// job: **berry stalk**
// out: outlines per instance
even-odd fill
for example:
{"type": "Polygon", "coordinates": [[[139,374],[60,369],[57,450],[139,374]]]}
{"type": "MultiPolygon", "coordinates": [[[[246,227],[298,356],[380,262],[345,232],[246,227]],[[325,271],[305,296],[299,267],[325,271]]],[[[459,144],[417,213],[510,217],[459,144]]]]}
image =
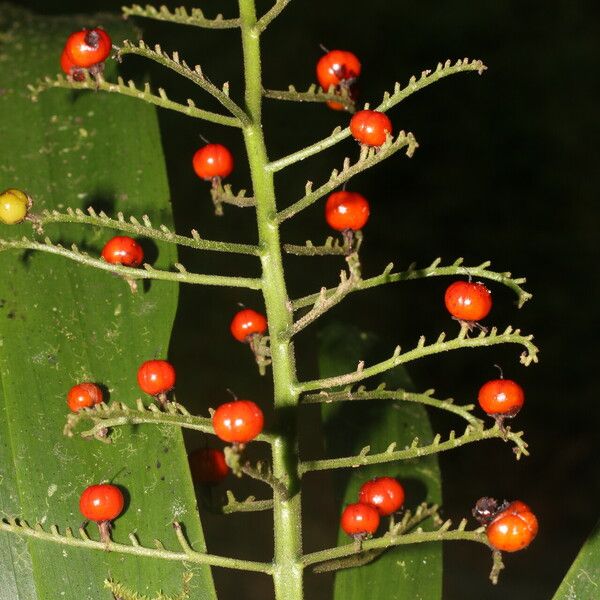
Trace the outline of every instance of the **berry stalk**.
{"type": "Polygon", "coordinates": [[[273,476],[286,484],[286,495],[274,487],[274,587],[277,600],[303,600],[301,497],[298,472],[297,411],[289,409],[298,405],[299,391],[297,385],[293,346],[289,340],[288,333],[294,324],[284,277],[273,175],[266,167],[268,160],[261,122],[262,92],[260,41],[261,26],[257,23],[255,0],[239,0],[245,79],[245,102],[251,123],[243,127],[244,136],[255,197],[262,273],[262,288],[269,326],[277,436],[272,445],[273,476]]]}

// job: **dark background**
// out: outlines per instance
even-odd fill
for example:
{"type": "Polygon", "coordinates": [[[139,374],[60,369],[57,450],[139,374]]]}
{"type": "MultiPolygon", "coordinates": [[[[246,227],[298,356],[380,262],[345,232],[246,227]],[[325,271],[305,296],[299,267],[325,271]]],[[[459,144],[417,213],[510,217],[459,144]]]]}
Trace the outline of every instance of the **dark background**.
{"type": "MultiPolygon", "coordinates": [[[[459,74],[419,93],[389,112],[396,129],[413,130],[421,146],[411,161],[400,154],[354,179],[349,187],[366,195],[373,206],[362,257],[365,275],[378,274],[391,259],[401,269],[413,261],[424,266],[440,255],[450,262],[461,255],[469,265],[491,259],[496,269],[526,276],[534,298],[519,312],[509,291],[493,285],[495,305],[490,321],[500,326],[512,324],[534,334],[541,349],[539,366],[521,367],[514,347],[448,354],[418,362],[411,371],[419,390],[435,386],[440,397],[452,396],[464,403],[473,401],[480,384],[496,375],[493,363],[501,364],[507,377],[518,379],[526,389],[527,403],[514,426],[524,427],[532,455],[516,464],[509,449],[496,440],[441,455],[446,515],[461,518],[481,495],[523,499],[532,505],[542,525],[538,539],[527,552],[508,557],[500,585],[493,589],[487,581],[489,554],[471,543],[445,546],[445,600],[513,598],[531,600],[550,598],[598,516],[599,485],[596,445],[598,441],[597,338],[600,334],[597,300],[598,152],[597,83],[600,57],[595,3],[568,0],[472,2],[463,0],[398,3],[387,0],[315,2],[295,0],[264,37],[264,80],[266,87],[285,88],[291,82],[301,89],[311,83],[321,45],[355,51],[363,63],[362,100],[377,103],[385,90],[445,58],[479,57],[490,67],[484,76],[459,74]]],[[[255,295],[231,290],[184,289],[170,355],[181,370],[187,368],[178,394],[204,408],[226,400],[225,386],[242,395],[268,398],[268,381],[258,382],[245,350],[227,337],[228,322],[238,300],[255,307],[255,295]]],[[[176,216],[181,229],[195,226],[205,238],[253,241],[255,228],[250,212],[229,206],[223,219],[213,217],[207,187],[193,175],[189,159],[204,137],[229,145],[240,158],[231,181],[235,189],[249,185],[239,133],[162,111],[160,117],[176,216]]],[[[442,330],[453,331],[441,299],[448,280],[437,279],[390,286],[351,297],[322,321],[344,321],[381,334],[388,346],[413,346],[421,333],[432,337],[442,330]]],[[[178,49],[190,64],[200,63],[214,82],[231,81],[232,97],[240,98],[239,43],[236,31],[210,31],[140,20],[146,42],[160,42],[165,49],[178,49]]],[[[319,106],[265,102],[266,135],[272,159],[320,139],[349,116],[319,106]]],[[[322,181],[346,154],[354,156],[355,147],[351,139],[324,154],[293,167],[276,177],[281,207],[300,197],[306,180],[322,181]]],[[[291,295],[295,297],[335,282],[341,264],[337,258],[289,258],[291,295]]],[[[269,515],[231,517],[227,524],[205,516],[209,548],[217,553],[228,546],[229,535],[239,536],[241,549],[251,553],[261,542],[242,540],[247,529],[268,531],[269,515]]],[[[336,508],[322,503],[314,492],[306,497],[307,546],[311,549],[335,539],[336,508]]],[[[283,227],[284,240],[301,243],[309,237],[318,243],[328,235],[320,202],[283,227]]],[[[214,107],[208,96],[131,56],[125,68],[138,76],[142,68],[174,98],[192,96],[199,106],[214,107]]],[[[205,271],[252,274],[253,260],[182,254],[182,263],[205,271]]],[[[264,578],[250,577],[242,587],[238,576],[216,570],[218,586],[227,598],[264,598],[264,578]]],[[[38,1],[20,3],[47,13],[119,9],[120,2],[38,1]]],[[[301,374],[314,377],[316,328],[310,328],[297,342],[301,374]]],[[[327,578],[308,580],[307,595],[311,600],[329,596],[327,578]]],[[[219,11],[234,15],[234,1],[202,1],[207,17],[219,11]]],[[[456,423],[432,414],[435,429],[446,432],[456,423]]]]}

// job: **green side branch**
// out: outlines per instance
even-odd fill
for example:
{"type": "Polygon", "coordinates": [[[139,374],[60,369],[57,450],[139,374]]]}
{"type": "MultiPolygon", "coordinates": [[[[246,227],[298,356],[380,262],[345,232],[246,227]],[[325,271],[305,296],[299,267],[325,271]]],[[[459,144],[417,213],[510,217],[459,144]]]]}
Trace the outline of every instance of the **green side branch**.
{"type": "MultiPolygon", "coordinates": [[[[410,96],[414,93],[445,77],[462,72],[475,72],[482,74],[486,68],[480,60],[461,59],[453,63],[449,60],[443,64],[439,63],[434,71],[423,71],[419,79],[413,76],[403,89],[399,83],[395,84],[393,93],[386,92],[382,101],[374,110],[385,112],[410,96]]],[[[297,162],[304,160],[329,148],[346,139],[351,135],[349,127],[343,128],[337,127],[331,135],[319,141],[314,144],[280,159],[270,162],[266,167],[269,171],[276,172],[297,162]]],[[[364,106],[369,109],[369,104],[364,106]]]]}
{"type": "Polygon", "coordinates": [[[194,551],[185,537],[179,524],[175,521],[174,526],[182,551],[166,550],[162,543],[156,539],[156,548],[149,548],[141,545],[134,533],[129,534],[130,544],[117,543],[113,541],[107,542],[92,540],[83,527],[79,527],[77,538],[71,528],[66,528],[64,534],[60,533],[56,525],[51,525],[48,532],[39,522],[32,528],[24,519],[10,518],[2,518],[0,522],[0,532],[12,533],[23,537],[77,548],[159,559],[197,564],[208,565],[230,569],[272,574],[273,568],[270,563],[243,560],[194,551]]]}
{"type": "MultiPolygon", "coordinates": [[[[417,269],[415,265],[411,265],[406,271],[393,272],[394,263],[389,263],[385,270],[380,275],[358,281],[353,291],[365,290],[387,284],[433,277],[462,275],[468,277],[485,279],[499,283],[511,289],[518,296],[518,307],[520,308],[533,296],[520,286],[526,282],[526,278],[513,278],[511,272],[497,272],[489,270],[492,262],[486,261],[479,265],[470,267],[464,266],[462,257],[458,259],[451,265],[439,267],[442,259],[437,257],[428,267],[417,269]]],[[[298,310],[313,305],[319,298],[322,292],[317,292],[292,301],[293,310],[298,310]]],[[[335,293],[336,287],[325,290],[327,295],[335,293]]]]}
{"type": "Polygon", "coordinates": [[[401,131],[395,139],[389,136],[384,144],[378,148],[363,147],[358,160],[351,166],[349,157],[345,159],[341,171],[336,170],[332,172],[328,181],[317,189],[312,192],[312,182],[307,183],[305,196],[287,208],[279,212],[277,218],[280,223],[292,217],[313,204],[322,197],[349,180],[355,175],[376,165],[393,155],[400,150],[406,148],[406,155],[411,158],[418,145],[413,133],[401,131]]]}
{"type": "Polygon", "coordinates": [[[236,118],[239,120],[239,127],[249,122],[248,116],[229,96],[229,88],[227,83],[221,90],[203,75],[201,67],[197,64],[192,68],[187,65],[185,61],[181,61],[177,51],[170,55],[162,50],[158,44],[151,50],[142,39],[136,44],[126,40],[117,52],[116,58],[120,61],[122,57],[131,54],[147,58],[173,71],[191,81],[211,95],[236,118]]]}
{"type": "Polygon", "coordinates": [[[452,398],[442,400],[432,397],[435,390],[428,390],[423,393],[415,393],[404,390],[386,390],[383,386],[369,392],[362,387],[357,390],[348,389],[333,392],[325,391],[314,394],[305,394],[300,401],[304,404],[326,403],[353,401],[360,401],[383,400],[416,403],[453,413],[461,417],[474,426],[479,425],[482,421],[473,415],[474,404],[464,405],[455,405],[452,398]]]}
{"type": "MultiPolygon", "coordinates": [[[[91,408],[82,409],[77,412],[68,415],[64,431],[65,435],[72,437],[76,428],[87,422],[93,423],[92,427],[81,432],[80,435],[85,438],[95,438],[105,441],[111,440],[107,436],[107,430],[117,427],[145,424],[165,425],[198,431],[206,434],[215,435],[211,418],[201,417],[190,414],[183,405],[170,401],[163,410],[153,404],[145,406],[140,398],[136,403],[136,408],[132,408],[121,402],[114,402],[109,405],[101,403],[91,408]]],[[[254,440],[271,443],[274,436],[264,431],[254,440]]]]}
{"type": "Polygon", "coordinates": [[[283,90],[263,89],[263,96],[270,99],[297,102],[321,103],[328,102],[335,102],[344,106],[345,110],[352,113],[355,109],[355,104],[348,91],[344,89],[340,92],[336,91],[333,85],[329,90],[325,90],[313,83],[305,92],[298,92],[294,85],[290,85],[287,90],[283,90]]]}
{"type": "Polygon", "coordinates": [[[527,444],[523,439],[523,432],[513,432],[508,428],[504,429],[495,423],[492,427],[485,429],[479,426],[468,425],[461,436],[456,436],[455,432],[451,431],[447,440],[442,441],[440,433],[436,435],[432,443],[424,445],[419,445],[420,440],[415,438],[410,447],[400,450],[396,450],[396,443],[392,442],[384,452],[370,454],[370,447],[367,446],[357,455],[347,457],[305,461],[300,464],[300,473],[304,474],[308,472],[346,468],[356,468],[367,465],[382,464],[414,459],[451,450],[464,445],[490,439],[500,439],[514,444],[514,450],[517,460],[523,455],[528,455],[527,444]]]}
{"type": "Polygon", "coordinates": [[[72,245],[70,250],[58,244],[53,244],[48,237],[43,244],[24,238],[20,240],[0,240],[0,251],[11,250],[34,250],[54,254],[81,264],[103,270],[122,277],[127,280],[133,281],[138,280],[160,280],[209,286],[230,287],[239,287],[258,290],[262,287],[261,279],[229,276],[190,273],[179,262],[174,265],[178,272],[166,271],[156,269],[150,265],[144,263],[143,268],[135,268],[112,264],[98,258],[92,257],[78,249],[76,245],[72,245]]]}
{"type": "Polygon", "coordinates": [[[141,217],[142,223],[135,217],[131,216],[127,221],[120,211],[115,219],[109,217],[103,212],[98,213],[90,206],[85,212],[80,209],[67,208],[65,212],[54,211],[43,211],[36,220],[41,226],[52,223],[83,224],[112,229],[126,233],[201,250],[209,251],[251,255],[259,256],[259,247],[252,245],[202,239],[196,230],[192,230],[191,237],[176,234],[162,224],[159,229],[153,227],[149,217],[145,215],[141,217]]]}
{"type": "Polygon", "coordinates": [[[243,500],[237,500],[231,491],[227,489],[227,503],[221,507],[221,512],[224,514],[229,514],[239,512],[256,512],[268,510],[273,510],[273,499],[261,500],[256,500],[255,496],[250,496],[243,500]]]}
{"type": "Polygon", "coordinates": [[[149,83],[145,83],[143,89],[138,88],[132,80],[125,82],[122,77],[117,77],[117,83],[110,83],[104,80],[101,75],[94,78],[86,74],[84,81],[76,81],[67,78],[62,75],[58,75],[54,78],[48,77],[38,81],[33,85],[27,86],[31,93],[32,100],[37,100],[37,96],[44,91],[55,88],[79,90],[104,91],[138,99],[162,108],[179,112],[191,117],[200,119],[214,123],[232,127],[240,128],[242,124],[238,118],[197,108],[193,100],[187,98],[187,106],[170,99],[163,88],[158,88],[158,95],[152,93],[149,83]]]}
{"type": "Polygon", "coordinates": [[[213,18],[206,18],[202,10],[198,8],[193,8],[189,11],[184,7],[180,7],[170,10],[165,6],[155,7],[151,5],[142,6],[134,3],[132,6],[122,6],[123,17],[127,18],[131,16],[140,17],[173,23],[212,29],[230,29],[240,27],[240,18],[230,18],[226,19],[220,14],[213,18]]]}
{"type": "Polygon", "coordinates": [[[538,348],[532,343],[533,335],[526,336],[521,334],[519,329],[514,329],[509,326],[500,334],[495,327],[488,331],[483,330],[474,338],[467,337],[467,328],[463,325],[457,337],[446,341],[444,332],[440,335],[435,343],[427,345],[425,337],[421,336],[417,347],[402,354],[400,346],[397,346],[391,358],[387,359],[369,367],[364,367],[364,363],[360,362],[355,372],[323,379],[301,382],[298,385],[299,390],[303,392],[331,388],[353,384],[373,376],[381,374],[403,364],[428,356],[452,350],[467,348],[485,347],[499,344],[512,343],[522,345],[525,349],[520,358],[521,363],[527,366],[532,362],[537,362],[538,348]]]}

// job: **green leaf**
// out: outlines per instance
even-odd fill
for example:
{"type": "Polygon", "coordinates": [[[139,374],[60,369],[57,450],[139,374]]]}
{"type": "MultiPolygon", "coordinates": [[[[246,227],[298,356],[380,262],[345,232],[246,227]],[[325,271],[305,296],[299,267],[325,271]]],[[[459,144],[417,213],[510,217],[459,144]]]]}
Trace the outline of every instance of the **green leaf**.
{"type": "Polygon", "coordinates": [[[600,523],[598,523],[588,539],[581,549],[552,599],[554,600],[586,600],[600,597],[600,523]]]}
{"type": "MultiPolygon", "coordinates": [[[[156,537],[169,549],[180,550],[171,523],[180,519],[195,550],[206,548],[180,430],[147,426],[115,431],[113,445],[62,436],[67,410],[64,396],[71,386],[83,380],[99,381],[109,391],[110,400],[133,404],[140,394],[136,384],[136,370],[141,361],[166,354],[177,303],[177,286],[157,282],[133,295],[124,280],[44,253],[0,252],[0,511],[3,516],[22,516],[30,522],[76,528],[84,521],[78,510],[79,495],[88,484],[110,479],[127,491],[126,513],[115,521],[114,540],[126,543],[130,532],[135,531],[142,545],[153,547],[156,537]]],[[[116,41],[137,36],[131,25],[106,15],[72,18],[39,17],[6,5],[0,5],[0,57],[3,73],[0,114],[9,116],[0,122],[0,188],[23,187],[35,200],[34,210],[91,206],[112,213],[147,214],[158,223],[171,224],[169,193],[155,110],[138,101],[110,95],[53,90],[42,95],[38,103],[31,103],[25,85],[38,77],[58,72],[60,51],[68,34],[84,26],[103,25],[116,41]]],[[[81,549],[0,533],[0,598],[15,600],[94,600],[113,597],[103,584],[108,577],[141,595],[156,598],[160,593],[178,596],[190,567],[180,563],[81,549]]],[[[96,256],[112,232],[65,225],[48,227],[46,234],[66,245],[73,242],[96,256]]],[[[209,567],[194,568],[190,594],[196,599],[212,600],[216,597],[209,567]]],[[[175,248],[160,244],[145,246],[148,261],[164,269],[176,262],[175,248]]],[[[24,224],[11,227],[0,225],[0,237],[33,236],[30,225],[24,224]]],[[[107,78],[114,77],[115,64],[109,60],[107,78]]],[[[90,524],[86,529],[97,539],[96,525],[90,524]]]]}
{"type": "MultiPolygon", "coordinates": [[[[367,598],[385,598],[389,600],[434,600],[441,597],[442,569],[442,544],[418,544],[389,551],[370,564],[356,568],[344,569],[335,575],[334,600],[363,600],[367,598]]],[[[364,446],[370,446],[372,452],[384,452],[391,442],[396,442],[400,448],[410,444],[415,436],[424,441],[433,437],[426,411],[421,406],[398,402],[372,400],[361,402],[355,401],[322,407],[331,456],[346,456],[359,453],[364,446]]],[[[407,494],[405,506],[411,508],[422,502],[441,503],[441,481],[437,458],[432,456],[400,463],[363,467],[349,471],[345,470],[335,474],[341,512],[343,506],[357,501],[359,488],[365,481],[378,476],[392,476],[401,481],[407,494]]],[[[323,331],[320,337],[319,365],[321,377],[333,376],[354,370],[360,359],[370,361],[377,352],[377,337],[350,326],[336,324],[323,331]]],[[[410,379],[404,369],[396,369],[384,379],[389,388],[411,388],[410,379]]],[[[348,536],[340,530],[338,544],[348,544],[348,536]]],[[[369,389],[377,384],[369,381],[369,389]]]]}

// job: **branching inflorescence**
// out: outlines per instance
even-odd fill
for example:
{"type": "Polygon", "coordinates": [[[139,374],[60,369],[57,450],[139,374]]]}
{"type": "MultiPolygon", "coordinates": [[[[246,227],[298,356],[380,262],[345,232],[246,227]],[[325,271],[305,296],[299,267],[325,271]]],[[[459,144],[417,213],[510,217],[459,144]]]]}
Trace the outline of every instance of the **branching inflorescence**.
{"type": "MultiPolygon", "coordinates": [[[[268,337],[256,332],[246,340],[256,355],[262,373],[269,364],[273,373],[275,413],[287,415],[275,428],[246,439],[231,436],[232,447],[226,452],[227,462],[237,475],[256,478],[271,487],[271,498],[239,500],[228,490],[226,504],[215,508],[222,513],[273,510],[275,545],[274,562],[263,563],[211,555],[191,548],[178,522],[173,524],[181,548],[167,551],[159,541],[156,548],[142,547],[133,533],[128,544],[92,540],[85,531],[60,533],[55,525],[48,532],[39,524],[32,528],[22,519],[3,519],[0,531],[76,547],[259,572],[273,576],[277,600],[301,600],[303,596],[302,570],[310,566],[317,572],[360,566],[374,560],[389,548],[407,544],[449,540],[477,541],[491,547],[483,527],[467,532],[465,519],[455,528],[439,519],[437,506],[420,505],[413,513],[407,509],[399,522],[393,523],[382,537],[304,555],[302,548],[300,498],[302,476],[308,472],[380,464],[422,457],[494,437],[513,444],[516,457],[529,454],[521,432],[513,432],[499,420],[489,428],[473,412],[474,404],[458,405],[451,400],[434,399],[433,389],[420,394],[406,390],[389,390],[381,385],[370,390],[354,385],[420,358],[449,351],[511,343],[522,346],[521,364],[537,363],[537,349],[530,337],[509,326],[501,333],[494,327],[469,335],[477,319],[461,319],[459,334],[448,339],[443,332],[432,344],[421,337],[414,348],[403,352],[399,345],[388,359],[366,367],[361,360],[355,371],[321,379],[298,381],[291,339],[353,293],[387,284],[438,276],[462,276],[490,281],[509,287],[516,295],[519,308],[532,296],[521,287],[526,280],[490,270],[490,262],[466,268],[460,259],[445,267],[438,258],[427,267],[395,271],[391,262],[381,274],[363,278],[359,258],[362,232],[344,229],[342,241],[329,237],[323,245],[280,244],[280,225],[367,169],[372,168],[401,150],[410,158],[419,145],[412,133],[383,131],[385,142],[374,146],[361,145],[356,158],[347,157],[327,181],[315,189],[309,180],[303,196],[285,208],[277,206],[273,174],[331,147],[354,134],[350,127],[337,127],[332,134],[307,147],[277,160],[268,160],[263,133],[261,107],[263,98],[302,102],[325,102],[351,113],[357,108],[349,81],[325,89],[314,86],[301,93],[292,85],[284,92],[264,88],[260,67],[260,36],[291,0],[277,0],[261,18],[256,15],[254,0],[239,0],[239,17],[207,19],[201,10],[132,5],[123,9],[125,17],[143,17],[204,28],[240,30],[244,52],[245,92],[243,105],[230,97],[229,85],[214,85],[198,66],[191,67],[175,53],[165,53],[160,47],[126,41],[115,51],[119,62],[132,54],[152,60],[191,81],[221,104],[225,114],[200,109],[191,98],[186,105],[171,100],[161,87],[155,94],[147,83],[141,89],[131,81],[106,82],[99,69],[45,79],[29,87],[34,99],[47,88],[90,89],[125,95],[199,119],[239,129],[244,135],[251,172],[253,196],[232,192],[230,185],[222,187],[215,202],[256,208],[259,245],[205,240],[194,230],[187,237],[162,226],[155,228],[148,217],[126,219],[121,212],[114,219],[92,208],[29,214],[37,234],[49,223],[64,223],[102,228],[204,251],[249,255],[261,260],[261,278],[190,273],[178,262],[169,270],[160,270],[148,264],[112,263],[82,251],[74,245],[69,249],[48,239],[0,239],[0,250],[32,250],[46,252],[132,280],[155,279],[203,285],[243,287],[263,292],[268,322],[268,337]],[[358,455],[305,461],[298,454],[296,423],[300,405],[348,401],[414,403],[447,412],[467,422],[463,434],[436,435],[430,440],[415,440],[401,449],[393,439],[385,451],[372,453],[368,445],[358,455]],[[339,285],[293,300],[288,297],[282,263],[282,251],[302,256],[335,255],[347,257],[348,271],[341,271],[339,285]],[[242,459],[243,446],[250,438],[271,445],[272,465],[252,465],[242,459]],[[427,532],[419,526],[427,520],[435,525],[427,532]]],[[[214,412],[210,417],[192,416],[186,408],[162,394],[159,405],[147,405],[139,398],[133,406],[121,402],[101,403],[75,412],[67,418],[65,433],[110,442],[112,429],[134,425],[178,427],[215,436],[214,412]]],[[[445,77],[462,72],[482,73],[486,67],[479,61],[462,60],[444,62],[386,93],[374,112],[385,113],[412,94],[445,77]]],[[[495,550],[492,578],[495,582],[503,562],[495,550]]],[[[362,116],[373,113],[366,104],[362,116]]]]}

